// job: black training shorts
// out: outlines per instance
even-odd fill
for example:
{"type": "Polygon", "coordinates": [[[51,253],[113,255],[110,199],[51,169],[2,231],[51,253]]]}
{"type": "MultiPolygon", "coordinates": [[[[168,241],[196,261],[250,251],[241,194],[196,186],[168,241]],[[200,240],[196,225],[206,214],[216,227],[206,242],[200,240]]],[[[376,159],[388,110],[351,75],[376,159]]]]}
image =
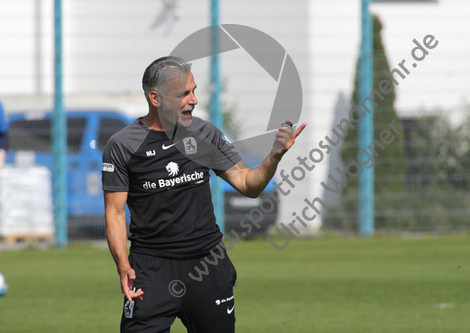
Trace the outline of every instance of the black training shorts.
{"type": "Polygon", "coordinates": [[[235,332],[234,298],[233,289],[236,279],[236,270],[227,255],[226,250],[218,245],[210,254],[203,258],[190,259],[186,260],[161,258],[142,254],[131,253],[129,257],[130,264],[136,273],[136,279],[133,284],[136,290],[140,288],[144,291],[143,300],[135,302],[132,318],[126,318],[126,314],[123,310],[121,325],[121,332],[140,332],[165,333],[170,332],[170,327],[178,316],[190,333],[231,333],[235,332]]]}

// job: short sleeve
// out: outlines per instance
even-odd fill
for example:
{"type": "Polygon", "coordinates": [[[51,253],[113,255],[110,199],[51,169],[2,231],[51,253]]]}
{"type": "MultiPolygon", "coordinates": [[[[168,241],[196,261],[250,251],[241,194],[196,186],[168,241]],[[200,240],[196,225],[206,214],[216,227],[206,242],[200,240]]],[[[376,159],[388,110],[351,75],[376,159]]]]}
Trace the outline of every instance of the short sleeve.
{"type": "Polygon", "coordinates": [[[126,155],[124,152],[124,147],[117,142],[114,137],[111,137],[105,148],[103,155],[102,182],[103,186],[103,190],[115,192],[127,192],[129,189],[129,177],[126,165],[126,155]]]}
{"type": "Polygon", "coordinates": [[[242,159],[237,152],[234,147],[230,140],[223,132],[216,128],[215,130],[216,132],[213,141],[213,143],[216,149],[216,152],[213,157],[211,167],[217,175],[219,175],[224,172],[228,170],[242,160],[242,159]]]}

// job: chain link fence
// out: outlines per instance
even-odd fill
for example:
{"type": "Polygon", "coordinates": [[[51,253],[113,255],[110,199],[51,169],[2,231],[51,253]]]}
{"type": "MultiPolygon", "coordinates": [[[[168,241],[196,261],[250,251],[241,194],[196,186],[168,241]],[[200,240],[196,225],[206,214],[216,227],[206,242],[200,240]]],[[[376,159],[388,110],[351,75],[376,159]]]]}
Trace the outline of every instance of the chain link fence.
{"type": "MultiPolygon", "coordinates": [[[[448,0],[428,4],[375,3],[370,7],[375,18],[374,51],[374,90],[382,80],[394,81],[383,72],[400,69],[404,78],[395,72],[394,77],[398,82],[384,100],[378,99],[374,111],[375,140],[393,121],[399,134],[393,132],[394,140],[382,149],[375,144],[378,155],[370,151],[366,167],[375,164],[375,232],[430,232],[468,230],[470,209],[470,106],[469,28],[470,10],[465,0],[448,0]],[[438,43],[422,61],[416,62],[409,52],[427,35],[433,35],[438,43]]],[[[210,24],[210,2],[203,0],[137,0],[132,2],[121,0],[63,0],[65,106],[69,113],[68,128],[68,157],[69,239],[79,241],[105,238],[101,185],[101,154],[108,137],[130,121],[147,113],[146,101],[141,90],[141,77],[146,66],[156,58],[168,54],[185,38],[210,24]]],[[[275,39],[292,59],[299,73],[303,90],[303,106],[299,124],[307,122],[306,129],[282,161],[271,187],[280,202],[274,210],[261,217],[266,227],[248,234],[253,237],[280,233],[273,228],[281,223],[288,227],[305,208],[305,200],[321,199],[325,204],[316,218],[305,226],[296,224],[300,234],[291,233],[289,237],[330,232],[358,233],[358,192],[357,177],[346,174],[347,185],[337,192],[327,190],[322,183],[332,186],[330,175],[338,178],[337,167],[346,172],[347,167],[357,156],[357,130],[342,124],[348,134],[341,132],[337,144],[323,151],[325,158],[291,186],[280,174],[281,170],[292,176],[301,156],[307,156],[327,136],[334,141],[333,129],[351,112],[351,102],[356,103],[356,72],[360,41],[360,1],[339,0],[257,1],[220,1],[220,22],[244,25],[260,30],[275,39]]],[[[50,164],[50,123],[46,114],[53,106],[53,0],[21,0],[0,2],[0,99],[11,121],[7,166],[13,168],[32,168],[50,164]]],[[[244,49],[220,54],[223,86],[222,101],[227,129],[236,140],[265,133],[279,82],[268,75],[244,49]]],[[[255,219],[253,210],[265,202],[266,193],[260,199],[244,199],[232,190],[226,190],[225,205],[227,228],[242,234],[241,222],[255,219]]],[[[198,87],[199,104],[194,115],[207,118],[208,98],[210,90],[209,62],[207,58],[194,61],[192,68],[198,87]]],[[[253,159],[259,162],[267,155],[267,151],[253,159]]],[[[2,216],[12,213],[3,204],[2,216]]],[[[351,166],[348,173],[354,174],[356,170],[351,166]]]]}

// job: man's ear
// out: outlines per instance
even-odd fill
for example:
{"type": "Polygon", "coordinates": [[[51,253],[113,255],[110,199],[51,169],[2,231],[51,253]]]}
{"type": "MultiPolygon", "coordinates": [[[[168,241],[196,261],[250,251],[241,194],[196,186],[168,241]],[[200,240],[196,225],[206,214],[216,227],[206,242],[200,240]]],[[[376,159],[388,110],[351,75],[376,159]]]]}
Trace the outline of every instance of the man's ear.
{"type": "Polygon", "coordinates": [[[155,91],[151,91],[149,94],[149,97],[150,101],[154,107],[159,107],[162,103],[162,97],[159,93],[155,91]]]}

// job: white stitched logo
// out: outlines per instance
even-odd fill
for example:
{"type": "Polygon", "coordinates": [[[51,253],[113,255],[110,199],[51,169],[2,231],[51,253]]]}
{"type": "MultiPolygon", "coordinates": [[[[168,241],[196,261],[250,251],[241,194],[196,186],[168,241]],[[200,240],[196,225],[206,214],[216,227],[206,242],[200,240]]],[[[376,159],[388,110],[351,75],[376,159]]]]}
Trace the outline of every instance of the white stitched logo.
{"type": "Polygon", "coordinates": [[[165,150],[166,150],[172,147],[178,143],[179,141],[175,143],[168,146],[165,146],[165,144],[162,145],[162,149],[165,150]]]}
{"type": "Polygon", "coordinates": [[[227,308],[227,314],[231,314],[233,312],[235,305],[232,305],[234,306],[230,309],[231,308],[227,308]]]}
{"type": "Polygon", "coordinates": [[[155,150],[151,150],[153,151],[146,151],[146,155],[149,156],[155,156],[156,154],[155,150]]]}
{"type": "Polygon", "coordinates": [[[174,162],[170,162],[166,167],[167,172],[168,170],[169,176],[175,176],[177,175],[179,171],[179,167],[178,164],[174,162]]]}

